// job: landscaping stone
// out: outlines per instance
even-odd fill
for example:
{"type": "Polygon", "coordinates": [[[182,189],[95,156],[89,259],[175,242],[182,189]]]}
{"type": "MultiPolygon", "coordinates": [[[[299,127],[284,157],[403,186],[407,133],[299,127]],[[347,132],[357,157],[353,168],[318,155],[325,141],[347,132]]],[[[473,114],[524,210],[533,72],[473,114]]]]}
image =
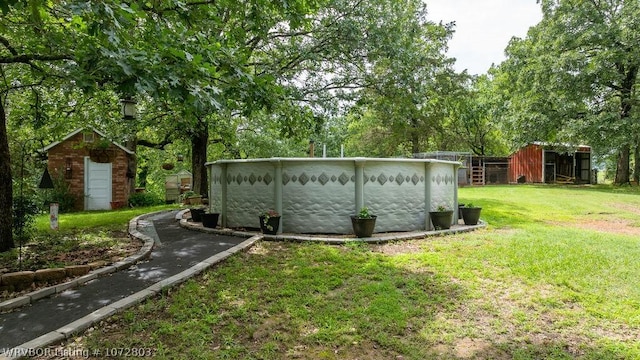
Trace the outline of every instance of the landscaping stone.
{"type": "Polygon", "coordinates": [[[34,275],[34,280],[39,283],[54,283],[67,277],[66,269],[62,268],[52,268],[48,269],[41,269],[36,271],[34,275]]]}
{"type": "Polygon", "coordinates": [[[16,291],[20,291],[28,288],[33,284],[34,278],[35,273],[31,271],[22,271],[2,275],[2,279],[1,281],[3,285],[13,289],[16,291]]]}
{"type": "Polygon", "coordinates": [[[91,270],[91,266],[87,265],[76,265],[74,266],[69,266],[65,267],[65,270],[68,276],[72,277],[85,275],[86,274],[91,270]]]}
{"type": "Polygon", "coordinates": [[[94,270],[105,266],[108,265],[108,262],[104,261],[96,261],[89,264],[88,265],[90,266],[91,270],[94,270]]]}

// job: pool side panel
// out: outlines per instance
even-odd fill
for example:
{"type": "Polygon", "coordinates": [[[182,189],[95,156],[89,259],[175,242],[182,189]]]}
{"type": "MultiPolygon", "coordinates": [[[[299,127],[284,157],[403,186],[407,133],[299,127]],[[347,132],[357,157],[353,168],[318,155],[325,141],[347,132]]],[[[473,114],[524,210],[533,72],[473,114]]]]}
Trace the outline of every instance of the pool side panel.
{"type": "Polygon", "coordinates": [[[239,227],[246,227],[259,228],[259,218],[260,213],[269,209],[275,209],[276,205],[274,201],[275,181],[274,167],[272,163],[265,162],[263,163],[231,163],[227,164],[227,190],[226,198],[227,226],[232,228],[239,227]]]}
{"type": "Polygon", "coordinates": [[[378,215],[375,232],[406,231],[425,230],[425,168],[423,163],[391,163],[368,161],[365,166],[364,187],[364,201],[371,213],[378,215]]]}
{"type": "Polygon", "coordinates": [[[355,171],[353,162],[333,161],[329,160],[325,162],[286,162],[283,167],[283,187],[282,198],[283,210],[282,225],[286,232],[301,233],[329,233],[346,234],[352,232],[349,216],[354,214],[355,171]]]}

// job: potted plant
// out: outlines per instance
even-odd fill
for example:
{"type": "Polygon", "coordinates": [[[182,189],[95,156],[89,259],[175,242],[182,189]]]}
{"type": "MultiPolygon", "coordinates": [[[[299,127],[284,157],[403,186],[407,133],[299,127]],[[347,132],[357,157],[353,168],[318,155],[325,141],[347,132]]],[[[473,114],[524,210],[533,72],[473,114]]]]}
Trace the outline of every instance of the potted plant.
{"type": "Polygon", "coordinates": [[[123,207],[124,205],[125,204],[121,201],[110,201],[111,209],[119,209],[123,207]]]}
{"type": "Polygon", "coordinates": [[[463,203],[458,203],[458,218],[461,219],[462,219],[462,211],[461,209],[466,205],[463,203]]]}
{"type": "Polygon", "coordinates": [[[270,209],[259,215],[260,225],[261,231],[265,234],[276,235],[278,230],[280,221],[280,215],[276,210],[270,209]]]}
{"type": "Polygon", "coordinates": [[[202,196],[198,194],[191,190],[185,192],[181,195],[182,199],[182,202],[186,205],[196,205],[201,204],[201,200],[202,196]]]}
{"type": "Polygon", "coordinates": [[[215,213],[205,212],[201,214],[201,218],[203,226],[209,228],[216,228],[219,218],[220,213],[215,213]]]}
{"type": "Polygon", "coordinates": [[[111,142],[106,139],[101,139],[93,143],[89,143],[88,147],[89,155],[91,161],[99,163],[108,163],[112,161],[112,157],[114,156],[114,151],[110,150],[111,142]]]}
{"type": "Polygon", "coordinates": [[[172,170],[174,168],[174,164],[172,163],[166,162],[168,163],[164,163],[161,165],[164,170],[172,170]]]}
{"type": "Polygon", "coordinates": [[[367,207],[362,207],[357,215],[351,216],[351,221],[355,236],[359,238],[371,237],[373,233],[377,216],[370,214],[367,207]]]}
{"type": "Polygon", "coordinates": [[[461,214],[465,225],[477,225],[478,221],[479,221],[480,215],[482,208],[477,206],[469,202],[466,206],[460,208],[461,214]]]}
{"type": "Polygon", "coordinates": [[[438,206],[436,211],[429,212],[431,221],[433,225],[436,230],[449,229],[452,223],[453,217],[453,210],[448,210],[445,206],[438,206]]]}
{"type": "Polygon", "coordinates": [[[201,208],[189,208],[190,212],[192,220],[192,221],[197,222],[201,222],[202,220],[202,216],[205,212],[205,209],[201,208]]]}

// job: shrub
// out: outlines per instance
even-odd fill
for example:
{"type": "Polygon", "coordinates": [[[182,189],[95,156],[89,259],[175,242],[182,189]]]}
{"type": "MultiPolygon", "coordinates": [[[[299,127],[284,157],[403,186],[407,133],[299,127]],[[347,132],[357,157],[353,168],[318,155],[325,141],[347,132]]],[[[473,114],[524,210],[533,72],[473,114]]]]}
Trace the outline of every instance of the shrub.
{"type": "Polygon", "coordinates": [[[137,193],[131,195],[128,202],[131,207],[142,207],[158,205],[164,204],[164,200],[159,196],[157,194],[145,192],[137,193]]]}
{"type": "Polygon", "coordinates": [[[66,182],[62,171],[58,171],[60,175],[53,178],[53,182],[54,188],[50,190],[47,194],[46,198],[45,203],[50,203],[54,202],[59,204],[59,213],[66,213],[74,211],[75,209],[76,196],[71,192],[69,183],[66,182]]]}
{"type": "Polygon", "coordinates": [[[21,244],[28,242],[35,228],[34,227],[35,216],[40,211],[37,204],[33,199],[26,196],[18,196],[13,198],[13,230],[14,234],[21,244]]]}

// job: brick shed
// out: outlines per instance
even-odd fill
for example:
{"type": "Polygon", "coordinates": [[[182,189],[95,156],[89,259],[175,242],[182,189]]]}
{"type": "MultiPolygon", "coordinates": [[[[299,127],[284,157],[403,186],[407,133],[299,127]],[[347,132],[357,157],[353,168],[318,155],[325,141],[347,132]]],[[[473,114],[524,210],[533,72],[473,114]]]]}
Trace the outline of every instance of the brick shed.
{"type": "Polygon", "coordinates": [[[94,129],[87,129],[81,128],[70,133],[61,140],[48,145],[44,149],[48,154],[48,168],[53,177],[62,177],[70,186],[71,192],[76,196],[75,209],[80,210],[102,210],[121,207],[127,204],[129,196],[129,176],[132,172],[128,171],[129,157],[134,156],[133,152],[118,144],[109,140],[106,135],[94,129]]]}

